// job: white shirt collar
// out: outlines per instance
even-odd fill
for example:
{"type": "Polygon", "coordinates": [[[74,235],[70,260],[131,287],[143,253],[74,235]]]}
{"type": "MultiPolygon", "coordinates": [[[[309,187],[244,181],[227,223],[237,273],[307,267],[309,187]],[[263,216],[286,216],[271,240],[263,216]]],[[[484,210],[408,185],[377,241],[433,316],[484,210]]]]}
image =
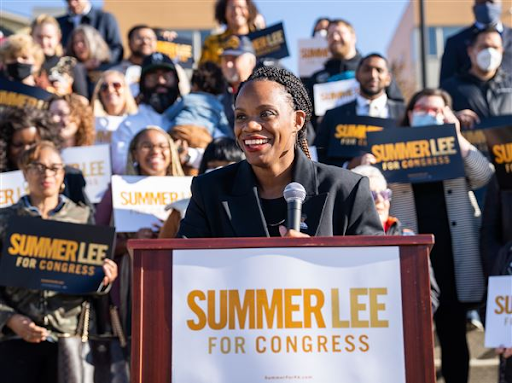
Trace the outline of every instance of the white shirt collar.
{"type": "Polygon", "coordinates": [[[387,105],[387,101],[388,99],[386,93],[384,93],[376,99],[370,100],[366,98],[365,98],[359,94],[357,94],[356,99],[357,105],[360,107],[369,107],[370,105],[374,106],[380,110],[381,109],[385,108],[387,105]]]}

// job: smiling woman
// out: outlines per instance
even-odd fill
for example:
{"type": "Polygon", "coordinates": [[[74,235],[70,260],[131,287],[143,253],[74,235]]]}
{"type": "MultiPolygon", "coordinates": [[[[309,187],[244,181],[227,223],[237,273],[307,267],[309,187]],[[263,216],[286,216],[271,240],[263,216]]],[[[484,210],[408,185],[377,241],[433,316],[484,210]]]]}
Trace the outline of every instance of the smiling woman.
{"type": "Polygon", "coordinates": [[[316,163],[311,161],[305,137],[305,124],[311,116],[311,103],[301,81],[285,69],[274,67],[263,67],[251,75],[247,81],[241,84],[235,102],[235,136],[247,159],[219,170],[195,178],[192,184],[192,197],[185,217],[181,224],[178,236],[187,237],[243,237],[288,236],[296,237],[315,236],[382,234],[382,228],[372,200],[367,179],[343,169],[316,163]],[[286,203],[283,197],[284,186],[293,181],[301,183],[306,190],[307,195],[303,206],[301,232],[286,229],[284,225],[286,218],[286,203]]]}

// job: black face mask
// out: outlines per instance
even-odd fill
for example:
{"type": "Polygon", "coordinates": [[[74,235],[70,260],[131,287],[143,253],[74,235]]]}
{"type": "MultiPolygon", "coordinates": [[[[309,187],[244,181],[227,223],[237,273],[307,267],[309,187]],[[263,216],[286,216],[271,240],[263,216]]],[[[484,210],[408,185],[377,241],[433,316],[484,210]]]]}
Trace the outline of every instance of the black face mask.
{"type": "Polygon", "coordinates": [[[15,62],[15,63],[8,64],[6,65],[7,71],[8,76],[14,80],[17,81],[21,81],[28,77],[32,74],[32,69],[33,65],[31,64],[15,62]]]}
{"type": "Polygon", "coordinates": [[[146,89],[143,93],[144,101],[155,109],[155,111],[161,114],[170,106],[174,103],[179,96],[179,90],[176,86],[175,88],[168,88],[168,93],[156,93],[153,88],[151,89],[146,89]]]}

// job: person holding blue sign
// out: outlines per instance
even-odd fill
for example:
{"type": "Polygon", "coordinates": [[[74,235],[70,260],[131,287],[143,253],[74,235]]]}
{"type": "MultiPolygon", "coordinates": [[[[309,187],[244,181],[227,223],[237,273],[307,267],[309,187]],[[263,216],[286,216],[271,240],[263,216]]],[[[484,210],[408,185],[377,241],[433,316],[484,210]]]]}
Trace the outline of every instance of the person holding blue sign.
{"type": "Polygon", "coordinates": [[[408,105],[402,125],[413,129],[417,127],[448,124],[455,124],[457,135],[466,176],[442,181],[411,184],[389,184],[394,197],[391,207],[391,214],[399,218],[404,225],[421,234],[434,233],[436,243],[431,253],[431,260],[441,293],[439,308],[434,317],[436,328],[442,351],[442,373],[446,383],[467,382],[469,370],[469,352],[466,339],[466,312],[470,309],[479,306],[484,299],[485,283],[478,241],[479,220],[480,212],[471,190],[487,185],[495,169],[484,156],[461,135],[459,122],[451,110],[451,98],[445,91],[434,89],[425,89],[415,94],[408,105]]]}
{"type": "MultiPolygon", "coordinates": [[[[82,304],[89,298],[85,296],[67,295],[54,291],[40,290],[30,290],[25,288],[5,286],[0,288],[0,369],[3,381],[15,383],[57,383],[58,338],[64,336],[75,335],[78,327],[78,319],[82,310],[82,304]]],[[[74,223],[93,223],[92,213],[87,206],[74,203],[62,195],[64,176],[64,165],[57,149],[51,142],[41,141],[23,153],[19,163],[28,184],[29,194],[25,196],[16,204],[4,209],[0,209],[0,236],[2,240],[2,246],[6,246],[5,235],[10,218],[14,216],[24,216],[39,217],[44,220],[50,220],[74,223]]],[[[117,276],[117,265],[112,261],[106,258],[103,262],[104,277],[99,291],[106,292],[117,276]]]]}

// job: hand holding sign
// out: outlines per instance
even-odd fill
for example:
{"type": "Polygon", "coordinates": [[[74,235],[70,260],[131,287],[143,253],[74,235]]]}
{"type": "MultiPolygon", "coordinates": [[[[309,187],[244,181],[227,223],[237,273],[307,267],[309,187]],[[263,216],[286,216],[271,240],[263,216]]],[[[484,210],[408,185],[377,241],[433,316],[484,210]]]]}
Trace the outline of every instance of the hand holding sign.
{"type": "Polygon", "coordinates": [[[114,282],[118,275],[118,268],[116,263],[110,259],[105,259],[103,265],[103,270],[105,274],[105,276],[102,282],[104,287],[114,282]]]}

